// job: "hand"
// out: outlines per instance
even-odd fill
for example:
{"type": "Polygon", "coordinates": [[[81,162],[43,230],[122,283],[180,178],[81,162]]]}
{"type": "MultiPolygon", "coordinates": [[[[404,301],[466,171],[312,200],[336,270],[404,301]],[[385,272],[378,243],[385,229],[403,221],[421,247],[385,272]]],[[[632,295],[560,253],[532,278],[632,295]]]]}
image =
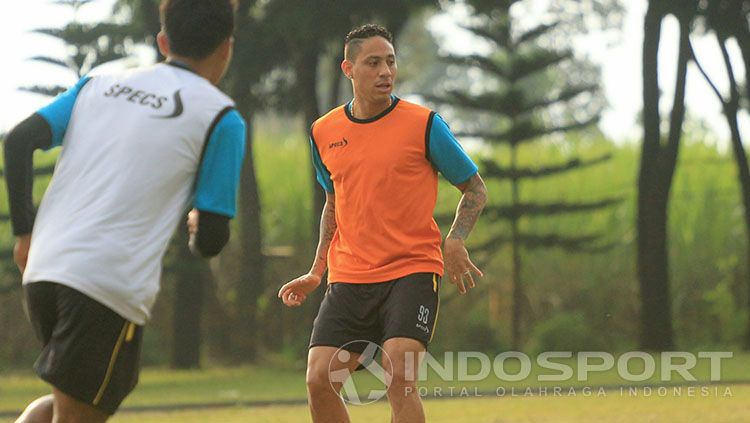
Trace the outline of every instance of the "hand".
{"type": "Polygon", "coordinates": [[[190,235],[194,235],[198,232],[198,228],[199,212],[197,209],[192,209],[188,214],[187,224],[188,230],[190,235]]]}
{"type": "Polygon", "coordinates": [[[321,281],[321,276],[308,273],[293,280],[282,286],[278,293],[278,297],[281,298],[284,304],[290,307],[299,307],[306,299],[308,294],[317,288],[321,281]]]}
{"type": "Polygon", "coordinates": [[[469,289],[476,287],[472,274],[472,271],[482,278],[483,274],[472,262],[464,245],[463,240],[456,238],[446,238],[444,245],[445,274],[449,281],[457,286],[460,294],[464,294],[468,291],[463,281],[465,280],[469,289]]]}
{"type": "Polygon", "coordinates": [[[23,273],[25,269],[27,263],[31,240],[31,234],[17,236],[16,239],[13,254],[14,252],[14,261],[21,273],[23,273]]]}

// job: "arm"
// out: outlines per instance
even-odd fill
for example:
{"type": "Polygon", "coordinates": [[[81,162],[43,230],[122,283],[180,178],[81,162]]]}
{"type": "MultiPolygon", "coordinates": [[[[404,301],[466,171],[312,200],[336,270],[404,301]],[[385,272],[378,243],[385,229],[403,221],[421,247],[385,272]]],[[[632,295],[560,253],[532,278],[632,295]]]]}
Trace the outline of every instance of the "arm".
{"type": "Polygon", "coordinates": [[[446,238],[465,241],[476,223],[487,201],[487,195],[486,186],[478,172],[465,183],[456,186],[463,194],[459,202],[454,221],[446,238]]]}
{"type": "Polygon", "coordinates": [[[326,202],[321,214],[320,229],[320,235],[315,257],[309,272],[283,285],[279,291],[278,296],[287,306],[294,307],[301,305],[306,299],[308,294],[318,287],[322,279],[322,276],[327,267],[327,256],[330,245],[337,228],[335,212],[335,195],[331,192],[326,192],[326,202]]]}
{"type": "Polygon", "coordinates": [[[190,235],[188,244],[194,255],[209,258],[219,254],[230,238],[230,220],[236,213],[237,196],[245,152],[246,134],[246,123],[235,109],[225,109],[215,119],[215,123],[203,151],[195,185],[193,208],[188,215],[188,227],[190,235]]]}
{"type": "Polygon", "coordinates": [[[230,237],[229,217],[218,214],[196,209],[193,209],[188,216],[188,225],[190,234],[189,245],[191,252],[195,255],[206,258],[210,258],[218,255],[227,243],[230,237]]]}
{"type": "Polygon", "coordinates": [[[33,202],[33,150],[49,148],[52,144],[52,134],[50,126],[42,116],[35,113],[14,127],[6,138],[4,150],[6,180],[11,222],[16,241],[14,248],[14,261],[22,273],[25,269],[31,240],[31,234],[35,217],[35,208],[33,202]]]}
{"type": "Polygon", "coordinates": [[[461,190],[463,194],[458,206],[455,219],[444,243],[445,274],[450,282],[456,284],[461,295],[467,292],[462,279],[467,281],[470,289],[475,286],[471,272],[482,276],[482,272],[472,263],[465,248],[464,243],[479,217],[485,205],[487,198],[487,194],[485,185],[478,173],[478,168],[468,156],[455,138],[447,124],[440,116],[435,114],[430,122],[429,130],[428,153],[431,162],[442,174],[449,181],[461,190]]]}
{"type": "Polygon", "coordinates": [[[31,234],[35,216],[35,208],[33,204],[33,152],[37,149],[48,149],[62,144],[73,110],[77,97],[91,77],[83,77],[78,83],[57,97],[49,104],[16,126],[7,137],[4,151],[11,220],[16,241],[14,249],[14,261],[22,272],[25,268],[31,241],[31,234]]]}
{"type": "Polygon", "coordinates": [[[327,267],[327,256],[330,245],[337,228],[335,209],[335,194],[327,192],[325,205],[321,214],[319,242],[317,246],[315,259],[308,274],[317,276],[320,280],[327,267]]]}
{"type": "Polygon", "coordinates": [[[33,189],[33,154],[35,150],[49,148],[52,143],[52,133],[49,125],[40,115],[35,113],[14,127],[7,137],[4,148],[6,180],[10,210],[10,214],[14,235],[19,236],[31,233],[35,216],[35,210],[32,193],[33,189]]]}
{"type": "Polygon", "coordinates": [[[472,271],[482,277],[483,273],[471,262],[464,243],[477,221],[487,201],[487,193],[485,185],[480,175],[477,173],[465,183],[457,186],[463,193],[458,205],[456,216],[444,244],[445,273],[451,283],[456,284],[461,295],[467,292],[463,279],[468,283],[469,288],[473,288],[475,284],[472,275],[472,271]]]}

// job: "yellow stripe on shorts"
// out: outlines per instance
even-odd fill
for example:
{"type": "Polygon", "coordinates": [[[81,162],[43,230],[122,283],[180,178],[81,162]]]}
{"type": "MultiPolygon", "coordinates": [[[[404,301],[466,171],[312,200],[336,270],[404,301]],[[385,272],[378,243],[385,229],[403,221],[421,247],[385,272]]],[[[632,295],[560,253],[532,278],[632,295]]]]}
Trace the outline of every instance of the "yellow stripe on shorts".
{"type": "Polygon", "coordinates": [[[131,330],[132,323],[126,322],[123,327],[113,350],[105,377],[95,398],[92,404],[95,406],[99,404],[110,381],[115,364],[123,343],[131,330]]]}
{"type": "MultiPolygon", "coordinates": [[[[440,298],[438,293],[437,304],[437,307],[433,324],[430,334],[430,338],[428,342],[429,343],[431,342],[434,336],[435,330],[437,323],[439,315],[440,305],[440,298]]],[[[437,274],[433,274],[433,284],[434,290],[437,294],[438,292],[438,285],[437,278],[437,274]]]]}

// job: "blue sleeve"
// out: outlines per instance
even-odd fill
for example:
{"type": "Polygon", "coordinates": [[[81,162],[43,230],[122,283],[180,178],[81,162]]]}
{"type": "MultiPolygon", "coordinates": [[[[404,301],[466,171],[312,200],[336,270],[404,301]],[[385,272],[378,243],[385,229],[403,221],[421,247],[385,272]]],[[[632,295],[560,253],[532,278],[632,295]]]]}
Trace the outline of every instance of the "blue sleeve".
{"type": "Polygon", "coordinates": [[[310,140],[312,155],[313,165],[315,169],[316,174],[316,178],[318,182],[323,188],[326,192],[330,193],[334,193],[334,189],[332,180],[329,172],[323,163],[318,151],[318,150],[315,142],[311,134],[310,140]]]}
{"type": "Polygon", "coordinates": [[[236,213],[236,203],[242,165],[244,160],[246,137],[246,124],[238,112],[234,108],[223,115],[214,128],[207,142],[200,167],[194,195],[193,208],[230,217],[234,217],[236,213]]]}
{"type": "Polygon", "coordinates": [[[447,124],[440,115],[434,114],[432,117],[428,143],[429,149],[429,159],[438,171],[450,182],[454,185],[458,185],[466,182],[478,172],[478,168],[474,162],[469,157],[454,136],[447,124]]]}
{"type": "Polygon", "coordinates": [[[77,84],[59,95],[48,105],[40,109],[37,113],[43,117],[50,126],[52,134],[52,143],[50,148],[56,147],[61,145],[70,120],[77,97],[83,87],[92,77],[86,76],[79,80],[77,84]]]}

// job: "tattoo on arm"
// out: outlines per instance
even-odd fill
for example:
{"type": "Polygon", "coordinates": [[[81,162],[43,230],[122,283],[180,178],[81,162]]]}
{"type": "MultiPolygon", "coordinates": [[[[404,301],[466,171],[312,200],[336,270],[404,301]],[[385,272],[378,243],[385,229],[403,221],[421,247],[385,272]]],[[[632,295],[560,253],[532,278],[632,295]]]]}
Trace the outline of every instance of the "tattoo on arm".
{"type": "Polygon", "coordinates": [[[459,202],[455,218],[447,237],[466,240],[478,219],[487,201],[487,193],[485,184],[477,172],[467,183],[461,199],[459,202]]]}
{"type": "Polygon", "coordinates": [[[329,193],[324,208],[321,215],[320,228],[320,233],[319,242],[317,247],[315,259],[310,272],[321,276],[327,267],[327,255],[333,237],[337,229],[335,210],[335,197],[329,193]]]}

